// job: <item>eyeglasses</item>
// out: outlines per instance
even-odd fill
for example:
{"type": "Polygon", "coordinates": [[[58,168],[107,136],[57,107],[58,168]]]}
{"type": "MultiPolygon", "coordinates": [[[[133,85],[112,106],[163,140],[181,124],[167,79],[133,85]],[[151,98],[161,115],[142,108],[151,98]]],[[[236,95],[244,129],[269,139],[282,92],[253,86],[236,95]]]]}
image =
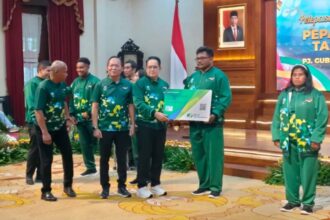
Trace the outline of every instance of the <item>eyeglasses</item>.
{"type": "Polygon", "coordinates": [[[150,69],[158,69],[160,67],[158,66],[148,66],[145,68],[150,69]]]}
{"type": "Polygon", "coordinates": [[[201,60],[204,60],[210,58],[209,56],[204,56],[206,57],[197,57],[196,56],[195,61],[201,60]]]}

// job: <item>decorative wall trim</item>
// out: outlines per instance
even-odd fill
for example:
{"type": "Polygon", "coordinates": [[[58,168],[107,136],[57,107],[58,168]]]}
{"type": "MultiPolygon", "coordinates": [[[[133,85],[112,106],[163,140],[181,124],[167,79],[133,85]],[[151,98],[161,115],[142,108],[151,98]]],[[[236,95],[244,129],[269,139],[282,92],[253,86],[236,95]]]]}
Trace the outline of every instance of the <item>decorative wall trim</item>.
{"type": "MultiPolygon", "coordinates": [[[[82,17],[80,12],[79,9],[77,0],[52,0],[52,2],[58,6],[63,5],[69,7],[73,6],[73,8],[75,12],[76,20],[81,31],[82,32],[84,32],[84,25],[82,17]]],[[[4,26],[3,27],[3,31],[7,31],[9,28],[11,24],[13,16],[13,14],[17,5],[18,1],[23,1],[21,0],[15,0],[15,1],[10,11],[10,14],[4,26]]]]}
{"type": "Polygon", "coordinates": [[[58,6],[63,5],[69,7],[73,6],[73,8],[75,12],[76,20],[78,24],[79,28],[82,31],[80,32],[84,32],[84,25],[83,20],[80,13],[77,0],[52,0],[52,2],[58,6]]]}

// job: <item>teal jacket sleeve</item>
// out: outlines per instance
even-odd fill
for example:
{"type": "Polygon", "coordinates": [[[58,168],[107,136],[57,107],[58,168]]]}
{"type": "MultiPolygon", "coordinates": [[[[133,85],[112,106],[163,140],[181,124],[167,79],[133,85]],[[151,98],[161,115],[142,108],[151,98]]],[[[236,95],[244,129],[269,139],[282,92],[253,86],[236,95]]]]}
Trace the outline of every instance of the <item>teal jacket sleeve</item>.
{"type": "Polygon", "coordinates": [[[70,87],[71,87],[71,91],[72,91],[71,95],[69,97],[69,101],[70,99],[69,104],[69,109],[70,115],[75,116],[76,116],[75,112],[74,101],[74,95],[73,93],[75,85],[75,81],[73,81],[70,87]]]}
{"type": "Polygon", "coordinates": [[[191,80],[191,76],[192,75],[188,76],[183,80],[184,88],[185,89],[189,89],[190,88],[189,84],[190,78],[191,80]]]}
{"type": "Polygon", "coordinates": [[[39,84],[35,83],[32,82],[24,88],[25,98],[25,106],[28,111],[32,112],[34,111],[35,95],[38,85],[39,84]]]}
{"type": "Polygon", "coordinates": [[[218,83],[217,87],[220,88],[216,90],[216,94],[214,94],[215,99],[212,99],[211,109],[211,113],[219,117],[223,116],[227,108],[228,108],[232,101],[232,95],[228,78],[224,75],[218,80],[217,85],[218,83]]]}
{"type": "Polygon", "coordinates": [[[148,120],[153,119],[154,119],[154,116],[155,110],[153,109],[145,102],[144,97],[144,93],[145,89],[141,81],[137,81],[133,86],[133,101],[135,106],[138,111],[138,113],[142,115],[142,117],[148,119],[148,120]]]}
{"type": "Polygon", "coordinates": [[[327,127],[328,119],[328,109],[324,95],[322,93],[318,93],[315,104],[316,114],[315,127],[313,131],[312,130],[311,142],[320,143],[322,142],[325,136],[327,127]]]}
{"type": "Polygon", "coordinates": [[[45,109],[47,100],[47,93],[45,89],[43,87],[39,86],[38,87],[36,91],[36,95],[34,103],[34,109],[37,110],[41,110],[43,111],[45,109]]]}
{"type": "Polygon", "coordinates": [[[130,83],[130,91],[128,97],[128,104],[133,104],[133,85],[134,84],[130,83]]]}
{"type": "Polygon", "coordinates": [[[97,83],[94,88],[93,91],[91,99],[92,104],[93,102],[100,103],[100,99],[102,92],[102,86],[101,81],[97,83]]]}
{"type": "Polygon", "coordinates": [[[273,141],[279,141],[280,139],[280,111],[282,103],[283,95],[284,97],[284,92],[282,92],[279,96],[277,102],[274,112],[272,122],[271,128],[272,138],[273,141]]]}

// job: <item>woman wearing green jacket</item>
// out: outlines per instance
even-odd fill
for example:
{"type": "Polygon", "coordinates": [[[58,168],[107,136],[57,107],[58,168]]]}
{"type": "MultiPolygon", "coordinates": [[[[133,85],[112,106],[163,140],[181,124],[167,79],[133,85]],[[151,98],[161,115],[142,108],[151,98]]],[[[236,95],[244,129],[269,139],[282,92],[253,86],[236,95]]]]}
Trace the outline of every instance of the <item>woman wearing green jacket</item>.
{"type": "Polygon", "coordinates": [[[283,153],[283,170],[284,174],[286,198],[288,203],[281,208],[281,211],[288,212],[303,205],[300,213],[307,215],[313,212],[313,210],[319,164],[318,159],[318,153],[325,135],[328,121],[328,110],[324,95],[313,87],[312,77],[308,68],[304,65],[296,65],[292,68],[290,82],[286,89],[279,95],[273,118],[272,128],[272,138],[275,146],[280,147],[283,153]],[[300,199],[299,192],[300,184],[304,193],[300,199]]]}

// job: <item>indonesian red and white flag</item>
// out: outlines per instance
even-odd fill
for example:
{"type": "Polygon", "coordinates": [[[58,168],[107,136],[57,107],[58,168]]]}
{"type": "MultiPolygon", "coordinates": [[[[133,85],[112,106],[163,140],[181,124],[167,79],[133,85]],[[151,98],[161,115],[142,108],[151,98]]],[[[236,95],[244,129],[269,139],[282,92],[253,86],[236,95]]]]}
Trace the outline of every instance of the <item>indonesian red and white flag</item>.
{"type": "Polygon", "coordinates": [[[183,88],[183,81],[187,76],[187,72],[185,54],[184,44],[182,36],[179,17],[178,0],[176,0],[174,15],[173,24],[172,35],[171,56],[171,62],[170,83],[170,87],[174,89],[179,89],[183,88]]]}

